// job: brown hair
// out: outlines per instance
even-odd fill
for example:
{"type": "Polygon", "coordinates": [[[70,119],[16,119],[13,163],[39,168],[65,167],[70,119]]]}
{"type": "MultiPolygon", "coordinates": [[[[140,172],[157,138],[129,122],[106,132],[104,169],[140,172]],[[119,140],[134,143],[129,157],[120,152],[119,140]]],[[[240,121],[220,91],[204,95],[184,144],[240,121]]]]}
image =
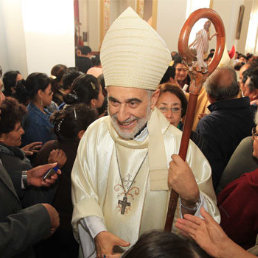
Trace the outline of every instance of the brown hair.
{"type": "Polygon", "coordinates": [[[15,126],[18,122],[22,122],[23,117],[26,113],[26,107],[18,102],[16,99],[10,97],[6,97],[6,98],[2,103],[0,107],[0,136],[4,133],[8,133],[14,130],[15,126]]]}
{"type": "Polygon", "coordinates": [[[187,104],[187,100],[183,91],[182,90],[182,89],[175,85],[173,85],[169,83],[167,83],[159,85],[160,93],[160,97],[163,93],[167,92],[171,92],[170,93],[175,95],[176,96],[180,99],[182,108],[181,117],[184,117],[185,113],[186,115],[187,104]]]}

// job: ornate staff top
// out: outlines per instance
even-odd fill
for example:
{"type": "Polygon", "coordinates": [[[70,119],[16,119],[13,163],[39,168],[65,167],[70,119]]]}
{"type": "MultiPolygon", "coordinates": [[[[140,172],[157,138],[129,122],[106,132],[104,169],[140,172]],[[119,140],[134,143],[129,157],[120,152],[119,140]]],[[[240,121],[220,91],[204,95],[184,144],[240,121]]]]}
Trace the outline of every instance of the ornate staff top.
{"type": "Polygon", "coordinates": [[[192,67],[192,62],[195,57],[192,52],[188,45],[189,37],[193,26],[198,20],[202,18],[206,18],[210,20],[214,25],[216,32],[216,36],[217,40],[215,53],[213,58],[211,62],[208,66],[208,73],[209,75],[215,70],[218,65],[223,54],[224,49],[225,45],[225,31],[222,19],[220,17],[214,10],[207,8],[203,8],[195,11],[191,14],[184,24],[182,28],[179,36],[178,45],[178,50],[181,56],[185,59],[188,66],[192,67]]]}

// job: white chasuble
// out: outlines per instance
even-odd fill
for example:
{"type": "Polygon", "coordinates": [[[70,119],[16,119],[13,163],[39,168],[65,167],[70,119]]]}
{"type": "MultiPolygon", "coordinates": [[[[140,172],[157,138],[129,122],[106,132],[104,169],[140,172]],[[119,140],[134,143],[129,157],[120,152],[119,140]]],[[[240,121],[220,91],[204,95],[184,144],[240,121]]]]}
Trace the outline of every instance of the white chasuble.
{"type": "Polygon", "coordinates": [[[148,174],[148,169],[146,156],[147,152],[147,148],[143,149],[129,149],[122,146],[117,146],[116,151],[114,150],[111,159],[111,165],[109,169],[109,175],[107,186],[106,200],[103,209],[103,213],[107,229],[111,232],[118,236],[122,236],[123,239],[130,242],[134,242],[138,239],[142,213],[142,209],[145,197],[148,174]],[[125,204],[122,203],[125,193],[127,198],[125,204]],[[124,158],[121,158],[123,154],[124,158]],[[119,164],[118,167],[117,160],[119,164]]]}
{"type": "MultiPolygon", "coordinates": [[[[148,134],[143,141],[138,142],[134,140],[125,141],[120,138],[112,127],[109,116],[99,119],[89,126],[80,142],[72,172],[72,197],[74,208],[72,222],[76,236],[78,229],[78,224],[81,219],[91,216],[103,218],[107,230],[132,244],[136,242],[140,234],[155,229],[163,230],[167,212],[169,193],[167,185],[167,171],[172,154],[178,154],[181,140],[182,132],[175,127],[170,125],[166,119],[156,108],[152,113],[148,126],[148,134]],[[163,147],[159,149],[159,141],[163,147]],[[127,199],[123,203],[126,192],[127,199]],[[160,133],[155,134],[159,127],[160,133]],[[158,141],[153,140],[153,135],[158,141]]],[[[202,153],[194,143],[190,141],[186,159],[193,172],[202,197],[205,201],[207,210],[216,221],[220,222],[220,217],[216,203],[216,198],[212,184],[210,165],[202,153]]],[[[175,218],[179,216],[179,209],[176,210],[175,218]]]]}

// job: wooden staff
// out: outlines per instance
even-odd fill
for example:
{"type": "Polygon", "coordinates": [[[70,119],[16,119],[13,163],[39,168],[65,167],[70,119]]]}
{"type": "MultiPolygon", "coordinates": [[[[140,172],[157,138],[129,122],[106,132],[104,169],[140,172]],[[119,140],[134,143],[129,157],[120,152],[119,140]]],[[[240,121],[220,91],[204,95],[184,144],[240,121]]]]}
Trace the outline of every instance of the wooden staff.
{"type": "MultiPolygon", "coordinates": [[[[202,74],[200,71],[192,70],[191,73],[191,89],[188,106],[187,107],[185,122],[180,146],[179,155],[184,161],[186,158],[187,151],[194,118],[197,100],[202,85],[206,78],[215,70],[219,63],[221,59],[224,50],[225,42],[225,31],[223,23],[220,17],[214,10],[207,8],[203,8],[197,10],[191,14],[184,24],[181,30],[178,43],[178,49],[180,54],[183,58],[189,64],[192,62],[194,57],[188,46],[189,37],[191,30],[193,26],[199,19],[204,18],[208,18],[214,25],[217,34],[216,36],[217,40],[215,53],[211,63],[208,66],[208,71],[206,74],[202,74]]],[[[168,208],[166,221],[164,231],[171,232],[175,212],[177,205],[178,198],[178,194],[171,188],[170,198],[168,208]]]]}

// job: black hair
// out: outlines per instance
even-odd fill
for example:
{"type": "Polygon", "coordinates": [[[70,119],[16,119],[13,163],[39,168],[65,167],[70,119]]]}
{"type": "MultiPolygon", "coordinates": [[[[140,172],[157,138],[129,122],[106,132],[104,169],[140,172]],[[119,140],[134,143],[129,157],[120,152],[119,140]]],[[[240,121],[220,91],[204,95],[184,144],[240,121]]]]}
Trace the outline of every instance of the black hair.
{"type": "Polygon", "coordinates": [[[173,233],[167,232],[155,231],[151,231],[151,232],[143,234],[139,239],[126,253],[122,255],[122,258],[171,258],[199,258],[210,257],[206,253],[199,248],[196,244],[188,239],[185,239],[173,233]]]}
{"type": "Polygon", "coordinates": [[[92,52],[91,48],[88,46],[79,46],[78,48],[81,52],[81,54],[86,55],[90,53],[91,52],[92,52]]]}
{"type": "Polygon", "coordinates": [[[17,75],[21,73],[18,71],[10,71],[6,72],[3,76],[4,91],[4,95],[7,96],[11,96],[13,95],[12,90],[13,89],[15,88],[16,84],[17,75]]]}
{"type": "Polygon", "coordinates": [[[91,59],[93,64],[93,66],[97,66],[101,65],[100,57],[101,56],[97,55],[91,59]]]}
{"type": "Polygon", "coordinates": [[[104,97],[104,99],[103,103],[101,107],[97,109],[99,114],[102,115],[106,115],[108,114],[107,109],[108,105],[107,96],[107,92],[105,87],[105,83],[104,76],[105,75],[101,74],[97,77],[97,79],[102,88],[102,92],[104,97]]]}
{"type": "Polygon", "coordinates": [[[0,107],[0,136],[4,133],[8,133],[14,130],[15,126],[18,122],[22,122],[23,117],[26,113],[26,107],[18,102],[17,100],[11,97],[6,97],[6,98],[2,103],[0,107]]]}
{"type": "Polygon", "coordinates": [[[72,85],[72,92],[64,96],[64,102],[67,104],[84,103],[90,106],[92,98],[93,99],[98,99],[98,95],[100,90],[100,86],[97,80],[94,76],[88,74],[85,74],[81,75],[75,79],[72,85]]]}
{"type": "Polygon", "coordinates": [[[169,66],[166,71],[161,80],[160,83],[161,84],[169,82],[171,76],[174,80],[175,76],[175,67],[173,66],[169,66]]]}
{"type": "Polygon", "coordinates": [[[31,73],[27,78],[25,82],[25,86],[29,96],[30,100],[34,99],[38,92],[40,90],[44,91],[48,86],[50,83],[50,79],[46,74],[42,73],[34,72],[36,73],[31,73]]]}
{"type": "Polygon", "coordinates": [[[89,125],[94,121],[97,119],[97,112],[85,104],[81,103],[79,104],[71,105],[60,111],[54,113],[51,117],[51,121],[53,122],[54,126],[54,131],[59,141],[63,141],[68,139],[73,140],[77,139],[78,141],[77,137],[78,133],[82,130],[86,130],[89,125]]]}
{"type": "MultiPolygon", "coordinates": [[[[186,77],[185,81],[186,79],[186,84],[189,85],[190,85],[191,79],[189,74],[188,72],[186,77]]],[[[182,64],[182,65],[186,66],[186,65],[182,59],[180,62],[174,63],[174,65],[173,65],[176,71],[176,68],[178,64],[182,64]]]]}
{"type": "Polygon", "coordinates": [[[101,74],[97,77],[97,79],[102,88],[102,91],[105,98],[107,95],[107,91],[105,87],[105,83],[104,76],[105,75],[101,74]]]}
{"type": "Polygon", "coordinates": [[[186,113],[187,105],[188,103],[185,95],[182,89],[175,85],[174,85],[167,83],[166,84],[162,84],[159,86],[160,92],[160,97],[163,93],[167,92],[171,92],[170,93],[175,95],[176,96],[180,99],[182,108],[181,117],[185,117],[184,116],[186,113]]]}
{"type": "Polygon", "coordinates": [[[51,70],[51,86],[53,93],[53,101],[57,103],[59,105],[63,102],[62,100],[62,96],[60,96],[60,94],[59,90],[61,87],[62,82],[62,78],[67,69],[67,68],[65,65],[61,64],[56,64],[51,70]]]}
{"type": "Polygon", "coordinates": [[[247,85],[250,91],[251,92],[255,90],[256,89],[258,89],[258,66],[254,67],[256,66],[252,66],[250,67],[246,70],[243,73],[243,77],[242,82],[244,83],[246,82],[249,77],[250,79],[249,84],[247,85]]]}
{"type": "Polygon", "coordinates": [[[66,72],[67,68],[65,65],[61,64],[59,64],[55,65],[54,67],[52,67],[51,71],[51,75],[55,76],[56,78],[54,79],[58,82],[60,82],[64,73],[66,72]]]}
{"type": "Polygon", "coordinates": [[[172,59],[174,62],[174,64],[179,63],[181,63],[183,59],[182,58],[177,52],[172,58],[172,59]]]}
{"type": "Polygon", "coordinates": [[[23,78],[22,80],[18,81],[16,85],[15,90],[14,98],[18,100],[19,102],[20,103],[26,106],[27,106],[29,102],[29,98],[28,93],[25,86],[25,81],[23,78]]]}
{"type": "Polygon", "coordinates": [[[83,73],[79,71],[74,69],[75,70],[70,70],[72,69],[68,70],[64,73],[62,81],[63,82],[62,87],[64,90],[71,89],[73,81],[78,77],[83,74],[83,73]]]}

